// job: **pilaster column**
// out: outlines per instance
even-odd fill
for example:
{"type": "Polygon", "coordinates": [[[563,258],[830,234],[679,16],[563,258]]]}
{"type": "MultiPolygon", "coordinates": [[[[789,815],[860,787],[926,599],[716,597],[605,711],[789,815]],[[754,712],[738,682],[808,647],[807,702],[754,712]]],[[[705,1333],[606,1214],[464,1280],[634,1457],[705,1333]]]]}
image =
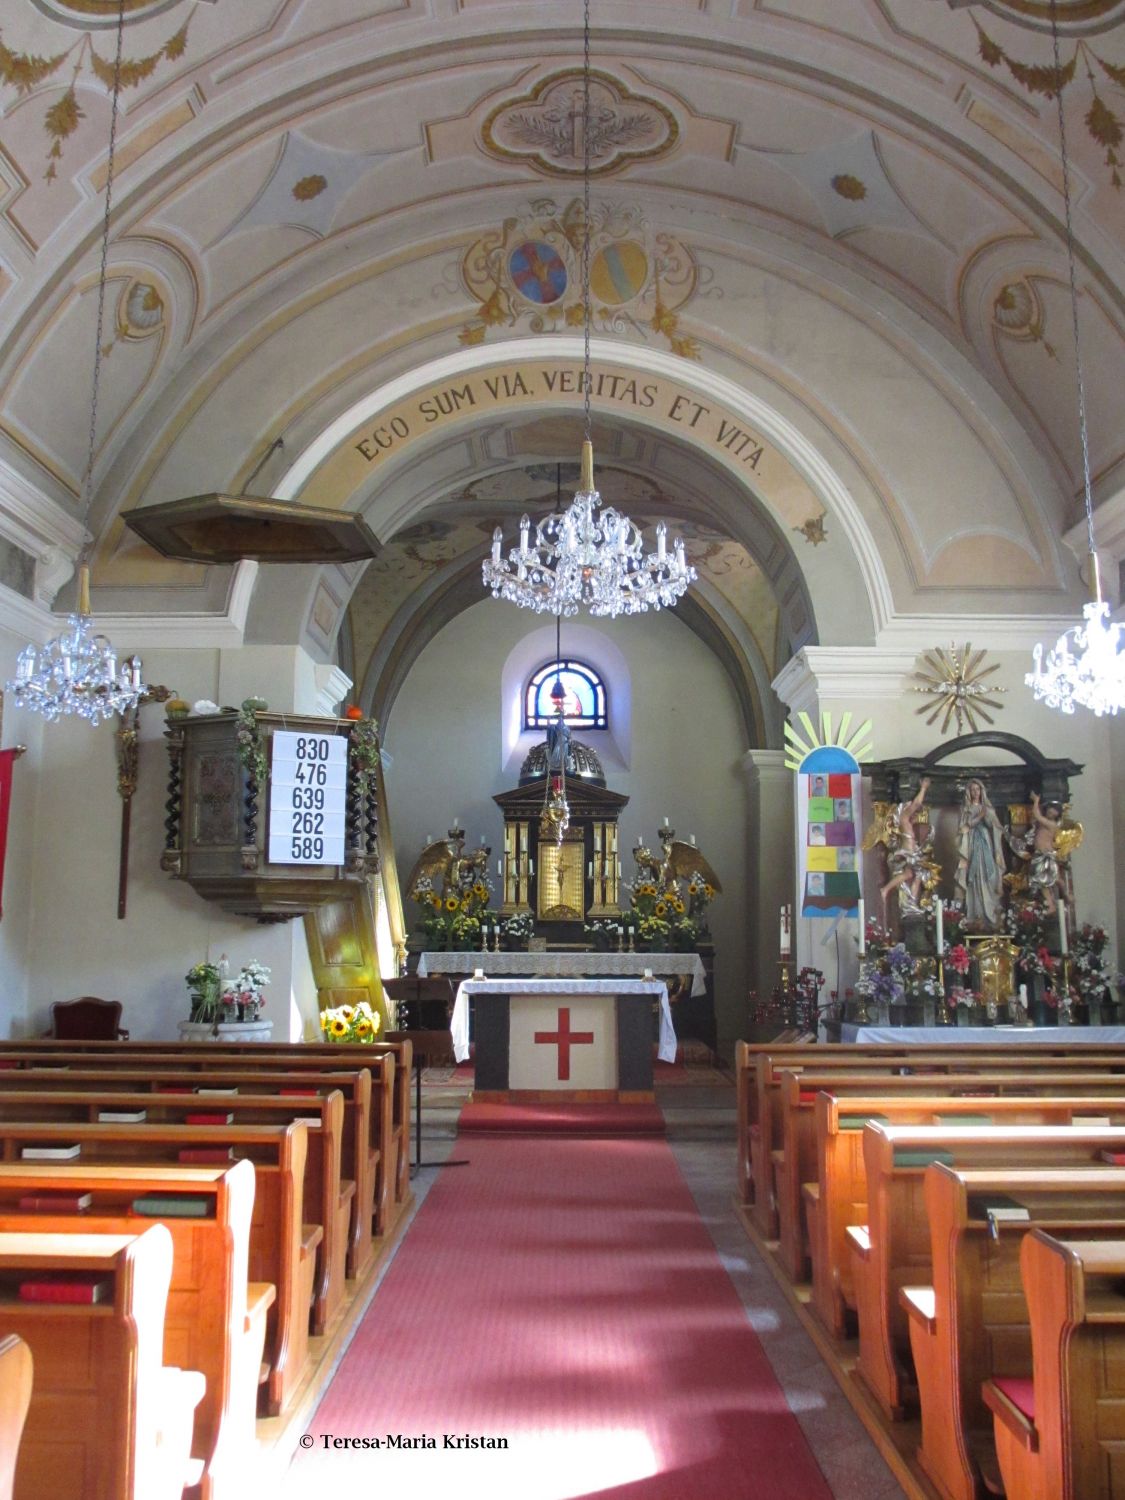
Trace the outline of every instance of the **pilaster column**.
{"type": "Polygon", "coordinates": [[[748,969],[749,981],[761,999],[769,995],[778,979],[779,911],[784,902],[794,899],[794,773],[785,767],[783,750],[751,749],[742,758],[748,786],[748,864],[747,873],[750,934],[748,969]]]}

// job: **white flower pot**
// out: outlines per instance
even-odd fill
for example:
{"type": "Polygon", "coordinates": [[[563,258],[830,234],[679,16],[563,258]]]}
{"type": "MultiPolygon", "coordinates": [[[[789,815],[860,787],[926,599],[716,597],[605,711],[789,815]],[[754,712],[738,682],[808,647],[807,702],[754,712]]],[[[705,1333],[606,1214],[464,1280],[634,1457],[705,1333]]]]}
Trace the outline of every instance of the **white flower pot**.
{"type": "Polygon", "coordinates": [[[216,1041],[246,1043],[263,1043],[272,1040],[273,1020],[259,1019],[249,1022],[220,1022],[217,1027],[211,1022],[180,1021],[179,1028],[180,1041],[201,1042],[216,1041]]]}

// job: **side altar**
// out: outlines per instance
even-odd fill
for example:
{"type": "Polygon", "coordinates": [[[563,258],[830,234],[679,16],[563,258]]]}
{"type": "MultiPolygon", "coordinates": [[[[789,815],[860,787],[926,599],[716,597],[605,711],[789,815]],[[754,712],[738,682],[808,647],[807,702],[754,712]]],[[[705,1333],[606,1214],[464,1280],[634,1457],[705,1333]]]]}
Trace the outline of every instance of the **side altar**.
{"type": "Polygon", "coordinates": [[[459,1062],[469,1058],[468,1010],[471,997],[475,1013],[475,1100],[485,1102],[582,1101],[651,1102],[653,1095],[652,1009],[655,1001],[660,1008],[659,1058],[673,1062],[677,1048],[665,984],[654,979],[512,979],[471,979],[459,985],[452,1020],[454,1054],[459,1062]]]}

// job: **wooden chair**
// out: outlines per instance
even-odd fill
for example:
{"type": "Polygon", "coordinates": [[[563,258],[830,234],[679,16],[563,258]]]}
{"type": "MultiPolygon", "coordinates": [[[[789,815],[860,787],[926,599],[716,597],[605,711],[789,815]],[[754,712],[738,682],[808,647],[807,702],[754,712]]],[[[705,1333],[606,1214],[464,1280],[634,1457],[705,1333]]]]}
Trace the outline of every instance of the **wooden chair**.
{"type": "Polygon", "coordinates": [[[130,1032],[120,1027],[122,1003],[85,995],[72,1001],[54,1003],[51,1008],[52,1028],[48,1035],[56,1039],[72,1041],[97,1040],[128,1040],[130,1032]]]}
{"type": "Polygon", "coordinates": [[[33,1369],[33,1361],[29,1345],[15,1334],[0,1339],[0,1500],[12,1500],[15,1470],[20,1441],[31,1397],[33,1369]]]}

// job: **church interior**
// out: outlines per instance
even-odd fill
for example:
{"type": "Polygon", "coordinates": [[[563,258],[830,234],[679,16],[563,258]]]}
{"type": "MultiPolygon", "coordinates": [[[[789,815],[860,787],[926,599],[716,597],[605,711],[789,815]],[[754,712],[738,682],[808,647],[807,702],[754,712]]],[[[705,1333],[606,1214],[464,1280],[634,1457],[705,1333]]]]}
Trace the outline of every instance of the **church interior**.
{"type": "Polygon", "coordinates": [[[788,1500],[1121,1500],[1125,1495],[1125,509],[1125,0],[8,0],[0,34],[0,1500],[223,1500],[265,1483],[280,1495],[481,1492],[537,1500],[788,1500]]]}

